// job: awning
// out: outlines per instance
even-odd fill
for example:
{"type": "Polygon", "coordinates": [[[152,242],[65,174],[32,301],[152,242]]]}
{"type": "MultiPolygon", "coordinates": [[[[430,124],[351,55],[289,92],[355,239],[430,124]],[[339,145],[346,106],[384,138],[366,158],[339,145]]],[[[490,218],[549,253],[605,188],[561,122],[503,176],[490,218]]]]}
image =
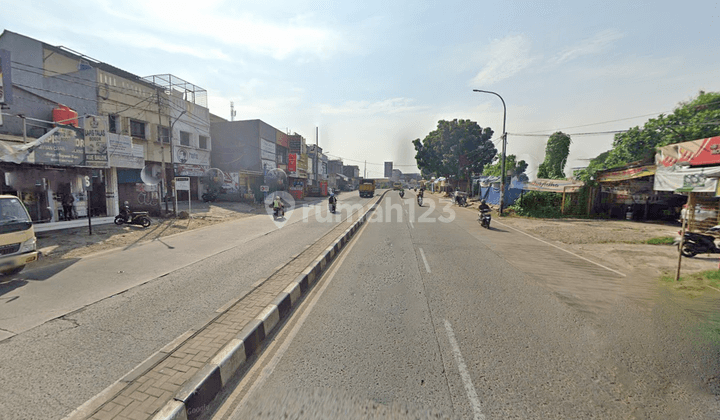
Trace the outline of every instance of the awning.
{"type": "Polygon", "coordinates": [[[349,181],[349,178],[346,176],[342,174],[337,173],[335,174],[338,178],[339,177],[346,181],[349,181]]]}
{"type": "Polygon", "coordinates": [[[28,157],[34,150],[36,148],[45,142],[54,135],[55,132],[59,130],[59,127],[55,127],[42,136],[27,143],[22,143],[20,144],[0,141],[0,161],[19,164],[27,161],[28,157]]]}
{"type": "Polygon", "coordinates": [[[646,165],[643,166],[625,169],[613,170],[599,172],[597,175],[597,182],[615,182],[651,176],[655,174],[656,170],[656,165],[646,165]]]}

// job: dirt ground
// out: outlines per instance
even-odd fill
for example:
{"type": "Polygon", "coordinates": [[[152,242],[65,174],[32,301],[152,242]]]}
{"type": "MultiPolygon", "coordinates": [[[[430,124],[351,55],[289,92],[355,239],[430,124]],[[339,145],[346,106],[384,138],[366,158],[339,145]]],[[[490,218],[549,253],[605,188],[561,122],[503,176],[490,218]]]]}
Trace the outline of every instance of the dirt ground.
{"type": "MultiPolygon", "coordinates": [[[[646,223],[616,220],[562,219],[535,219],[519,217],[498,217],[494,213],[494,221],[517,229],[629,275],[639,275],[657,278],[675,273],[678,260],[677,248],[671,245],[649,245],[642,242],[653,238],[678,236],[679,224],[646,223]]],[[[44,255],[33,267],[38,267],[55,263],[65,258],[76,258],[108,250],[233,220],[265,213],[264,208],[240,203],[219,203],[193,204],[193,216],[189,219],[153,219],[153,225],[148,229],[132,226],[99,225],[94,227],[92,236],[88,235],[88,227],[51,232],[38,233],[38,247],[44,255]]],[[[718,256],[700,255],[694,258],[682,258],[682,274],[707,270],[718,269],[718,256]]],[[[477,204],[472,202],[466,211],[476,211],[477,204]]]]}

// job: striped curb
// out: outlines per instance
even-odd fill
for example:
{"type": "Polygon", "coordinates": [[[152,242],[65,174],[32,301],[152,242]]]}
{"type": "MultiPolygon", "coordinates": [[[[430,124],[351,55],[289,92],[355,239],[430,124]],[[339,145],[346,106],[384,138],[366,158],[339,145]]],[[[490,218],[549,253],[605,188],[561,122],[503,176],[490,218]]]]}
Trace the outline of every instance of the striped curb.
{"type": "Polygon", "coordinates": [[[229,343],[214,356],[209,363],[193,376],[151,420],[194,420],[207,410],[214,399],[237,371],[243,367],[246,361],[260,349],[265,339],[283,321],[289,317],[292,311],[318,280],[324,270],[358,230],[368,219],[368,214],[375,210],[386,193],[375,203],[316,259],[274,299],[272,303],[262,311],[229,343]]]}

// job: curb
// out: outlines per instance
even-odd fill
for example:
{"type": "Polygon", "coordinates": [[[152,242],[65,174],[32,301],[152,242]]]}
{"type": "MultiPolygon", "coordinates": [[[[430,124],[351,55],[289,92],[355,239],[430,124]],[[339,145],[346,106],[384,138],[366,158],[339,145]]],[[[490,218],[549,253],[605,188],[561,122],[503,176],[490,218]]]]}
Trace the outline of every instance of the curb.
{"type": "Polygon", "coordinates": [[[374,204],[295,279],[274,300],[229,343],[214,356],[209,363],[192,377],[172,399],[154,416],[151,420],[194,420],[206,410],[230,379],[262,345],[265,339],[279,324],[290,316],[293,309],[312,288],[324,270],[344,247],[361,226],[366,222],[370,213],[375,210],[385,194],[374,204]]]}

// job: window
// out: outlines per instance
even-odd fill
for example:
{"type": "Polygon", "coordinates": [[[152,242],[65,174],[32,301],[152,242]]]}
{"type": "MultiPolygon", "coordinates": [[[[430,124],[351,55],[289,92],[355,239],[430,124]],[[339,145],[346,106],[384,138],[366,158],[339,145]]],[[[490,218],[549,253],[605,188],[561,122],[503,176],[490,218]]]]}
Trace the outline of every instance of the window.
{"type": "Polygon", "coordinates": [[[167,127],[162,126],[158,126],[158,141],[162,141],[164,143],[169,143],[170,139],[169,138],[169,131],[167,127]]]}
{"type": "Polygon", "coordinates": [[[190,133],[186,132],[180,131],[180,145],[186,146],[190,146],[190,133]]]}
{"type": "Polygon", "coordinates": [[[119,121],[120,123],[119,117],[116,115],[109,115],[108,118],[108,131],[112,133],[118,133],[120,128],[119,125],[119,121]]]}
{"type": "Polygon", "coordinates": [[[202,149],[208,149],[208,137],[204,136],[199,136],[199,148],[202,149]]]}
{"type": "Polygon", "coordinates": [[[133,120],[131,118],[130,122],[131,134],[132,137],[143,138],[141,139],[146,139],[145,130],[145,123],[141,121],[133,120]]]}

